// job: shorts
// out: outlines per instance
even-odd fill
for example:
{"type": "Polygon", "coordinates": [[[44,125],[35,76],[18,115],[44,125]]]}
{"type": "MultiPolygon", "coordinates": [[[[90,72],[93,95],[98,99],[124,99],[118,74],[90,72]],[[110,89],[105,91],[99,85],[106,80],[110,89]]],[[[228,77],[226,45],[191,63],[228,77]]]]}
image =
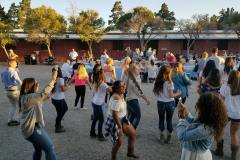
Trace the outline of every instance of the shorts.
{"type": "Polygon", "coordinates": [[[235,119],[228,117],[228,121],[239,122],[240,122],[240,119],[235,119]]]}

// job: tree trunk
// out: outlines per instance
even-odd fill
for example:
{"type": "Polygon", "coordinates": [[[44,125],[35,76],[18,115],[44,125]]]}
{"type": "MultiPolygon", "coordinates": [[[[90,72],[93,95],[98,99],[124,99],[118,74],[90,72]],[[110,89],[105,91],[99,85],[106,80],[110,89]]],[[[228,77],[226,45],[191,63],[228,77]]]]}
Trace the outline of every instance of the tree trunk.
{"type": "MultiPolygon", "coordinates": [[[[139,37],[140,42],[141,50],[142,51],[146,45],[145,43],[144,45],[144,37],[140,38],[139,37]]],[[[145,49],[146,51],[146,48],[145,49]]]]}
{"type": "Polygon", "coordinates": [[[190,40],[188,40],[187,45],[187,57],[189,55],[190,45],[190,40]]]}
{"type": "Polygon", "coordinates": [[[50,48],[50,43],[46,43],[49,54],[49,55],[52,54],[50,48]]]}
{"type": "Polygon", "coordinates": [[[9,57],[9,56],[5,47],[6,46],[2,46],[2,47],[4,50],[7,57],[9,57]]]}
{"type": "Polygon", "coordinates": [[[89,48],[89,53],[92,54],[92,43],[89,42],[87,43],[89,48]]]}

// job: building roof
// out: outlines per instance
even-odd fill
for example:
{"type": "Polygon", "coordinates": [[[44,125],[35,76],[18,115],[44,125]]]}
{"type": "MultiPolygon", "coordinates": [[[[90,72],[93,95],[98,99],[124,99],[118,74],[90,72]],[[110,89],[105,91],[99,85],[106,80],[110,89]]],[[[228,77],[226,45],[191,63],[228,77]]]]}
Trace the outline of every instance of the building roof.
{"type": "MultiPolygon", "coordinates": [[[[121,31],[111,31],[106,34],[107,35],[102,36],[102,39],[105,40],[138,40],[137,36],[133,33],[129,33],[127,34],[121,31]]],[[[238,39],[238,37],[236,33],[234,32],[228,32],[221,30],[215,30],[217,31],[212,31],[208,36],[204,35],[200,35],[199,39],[209,39],[207,40],[214,39],[238,39]]],[[[153,40],[170,40],[185,39],[185,37],[179,32],[181,31],[174,30],[170,30],[168,31],[164,31],[159,35],[153,35],[150,37],[154,37],[153,40]]],[[[19,39],[23,39],[27,37],[28,35],[21,29],[15,29],[14,32],[15,33],[14,35],[19,39]]],[[[70,33],[66,33],[63,37],[63,39],[80,39],[80,36],[76,34],[69,32],[70,33]]],[[[146,39],[150,36],[146,34],[145,39],[146,39]]]]}

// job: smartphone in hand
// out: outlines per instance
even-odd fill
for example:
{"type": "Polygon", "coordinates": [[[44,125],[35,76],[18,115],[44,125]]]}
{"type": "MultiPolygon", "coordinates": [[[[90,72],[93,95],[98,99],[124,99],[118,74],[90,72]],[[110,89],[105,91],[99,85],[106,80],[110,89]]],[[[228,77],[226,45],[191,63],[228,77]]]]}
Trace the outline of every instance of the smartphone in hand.
{"type": "Polygon", "coordinates": [[[180,96],[179,101],[181,104],[182,102],[182,98],[180,96]]]}
{"type": "Polygon", "coordinates": [[[56,71],[58,69],[58,65],[55,65],[54,70],[56,71]]]}

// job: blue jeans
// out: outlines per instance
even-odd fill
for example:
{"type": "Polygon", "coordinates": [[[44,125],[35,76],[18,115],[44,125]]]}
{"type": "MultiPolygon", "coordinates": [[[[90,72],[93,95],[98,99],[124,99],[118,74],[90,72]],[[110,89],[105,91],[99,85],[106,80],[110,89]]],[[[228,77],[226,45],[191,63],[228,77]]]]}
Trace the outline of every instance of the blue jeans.
{"type": "Polygon", "coordinates": [[[168,102],[164,102],[158,101],[157,103],[159,118],[159,128],[162,132],[165,128],[164,124],[165,116],[165,112],[166,114],[167,128],[169,132],[172,132],[173,129],[172,124],[172,117],[174,112],[175,106],[175,101],[168,102]]]}
{"type": "Polygon", "coordinates": [[[33,160],[41,160],[42,153],[42,149],[45,153],[45,156],[46,160],[56,160],[56,159],[54,151],[54,147],[52,142],[48,135],[45,131],[43,127],[40,127],[37,123],[34,128],[34,130],[30,137],[26,138],[26,140],[30,141],[33,145],[35,150],[33,154],[33,160]]]}
{"type": "Polygon", "coordinates": [[[99,121],[98,124],[98,135],[101,136],[102,134],[102,129],[104,121],[103,106],[105,104],[99,105],[97,105],[92,102],[93,111],[94,113],[94,117],[92,121],[91,130],[90,132],[93,133],[95,132],[95,128],[97,121],[99,121]]]}
{"type": "Polygon", "coordinates": [[[138,99],[134,99],[127,102],[127,104],[128,116],[129,120],[133,126],[134,128],[138,128],[137,127],[140,121],[141,115],[140,105],[139,104],[138,99]]]}
{"type": "Polygon", "coordinates": [[[67,111],[68,109],[68,107],[65,100],[66,99],[56,100],[52,98],[52,104],[55,106],[57,114],[55,125],[61,125],[61,122],[63,117],[67,111]]]}

